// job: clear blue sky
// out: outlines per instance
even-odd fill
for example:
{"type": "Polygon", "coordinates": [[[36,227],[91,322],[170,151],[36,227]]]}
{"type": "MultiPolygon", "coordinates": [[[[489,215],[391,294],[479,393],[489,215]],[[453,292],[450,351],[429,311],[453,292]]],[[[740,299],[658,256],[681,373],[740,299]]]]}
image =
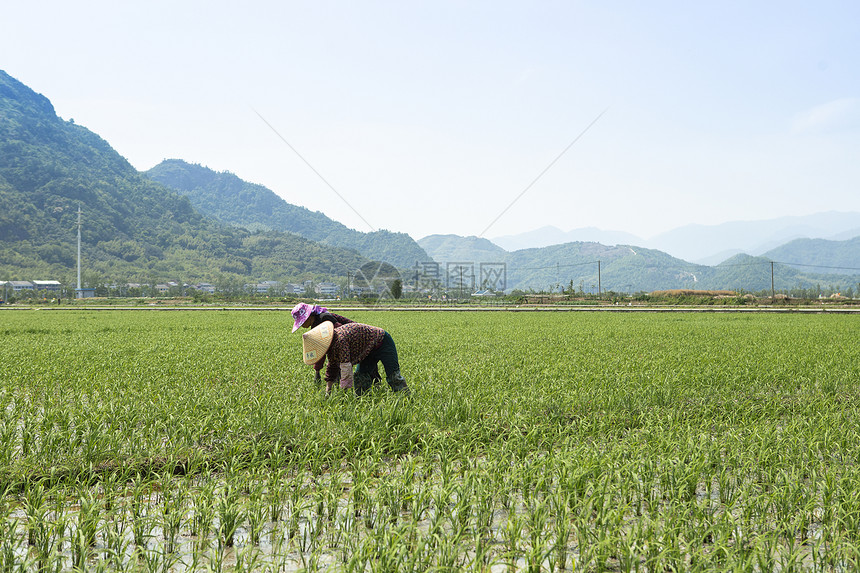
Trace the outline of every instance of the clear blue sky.
{"type": "Polygon", "coordinates": [[[420,237],[436,233],[501,236],[553,225],[565,230],[588,227],[631,232],[645,238],[685,224],[764,219],[832,210],[860,211],[860,1],[584,2],[316,1],[312,2],[90,1],[82,3],[53,1],[5,3],[0,20],[0,68],[50,99],[59,114],[98,133],[141,171],[167,158],[181,158],[267,186],[289,202],[321,211],[355,229],[384,228],[420,237]],[[529,184],[605,109],[606,113],[524,194],[529,184]]]}

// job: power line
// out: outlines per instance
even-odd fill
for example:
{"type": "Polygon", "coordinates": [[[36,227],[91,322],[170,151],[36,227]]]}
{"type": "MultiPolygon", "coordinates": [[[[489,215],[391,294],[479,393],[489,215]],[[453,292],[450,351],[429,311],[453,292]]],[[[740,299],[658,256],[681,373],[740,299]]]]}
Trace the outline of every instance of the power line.
{"type": "Polygon", "coordinates": [[[783,262],[777,261],[773,261],[774,263],[779,264],[791,266],[806,267],[816,268],[837,269],[847,270],[860,271],[860,268],[855,267],[841,266],[834,266],[820,265],[797,263],[783,262]]]}
{"type": "Polygon", "coordinates": [[[721,268],[736,267],[767,266],[767,265],[776,264],[797,267],[820,268],[860,271],[860,268],[845,266],[834,266],[810,264],[768,260],[766,261],[760,261],[744,263],[726,264],[720,264],[710,268],[717,270],[721,268]]]}
{"type": "Polygon", "coordinates": [[[377,229],[367,221],[328,181],[322,175],[316,168],[299,153],[297,149],[292,146],[275,128],[272,124],[267,121],[257,110],[252,108],[252,110],[275,134],[279,138],[291,149],[324,184],[340,198],[342,202],[348,206],[374,233],[377,229]]]}
{"type": "Polygon", "coordinates": [[[553,268],[568,268],[587,265],[599,263],[599,261],[597,260],[587,262],[561,265],[555,264],[547,266],[541,267],[518,267],[517,270],[543,270],[553,268]]]}
{"type": "Polygon", "coordinates": [[[518,201],[558,160],[587,132],[591,129],[591,127],[609,110],[606,108],[591,121],[554,159],[515,197],[496,217],[477,237],[482,238],[490,228],[518,201]]]}

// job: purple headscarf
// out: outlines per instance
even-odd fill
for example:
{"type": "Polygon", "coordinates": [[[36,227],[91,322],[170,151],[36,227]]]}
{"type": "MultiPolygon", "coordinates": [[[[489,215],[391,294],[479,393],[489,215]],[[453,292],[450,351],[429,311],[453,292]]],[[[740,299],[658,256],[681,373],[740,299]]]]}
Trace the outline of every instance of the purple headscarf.
{"type": "Polygon", "coordinates": [[[292,333],[299,329],[311,315],[318,315],[322,313],[327,312],[327,308],[316,305],[312,305],[305,303],[299,303],[292,309],[291,314],[295,321],[292,329],[292,333]]]}

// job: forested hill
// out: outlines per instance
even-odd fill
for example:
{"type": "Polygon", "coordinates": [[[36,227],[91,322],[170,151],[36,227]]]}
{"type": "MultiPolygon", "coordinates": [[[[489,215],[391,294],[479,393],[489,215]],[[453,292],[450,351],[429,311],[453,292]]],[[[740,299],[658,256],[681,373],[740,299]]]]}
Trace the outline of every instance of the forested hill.
{"type": "Polygon", "coordinates": [[[179,159],[169,159],[146,172],[149,177],[172,188],[189,199],[194,207],[203,213],[225,223],[253,230],[273,230],[292,233],[326,244],[355,249],[368,258],[386,262],[402,269],[413,267],[417,261],[430,261],[431,257],[407,234],[383,230],[367,233],[351,229],[319,212],[315,212],[289,203],[264,186],[247,182],[228,172],[217,172],[203,166],[190,164],[179,159]]]}
{"type": "MultiPolygon", "coordinates": [[[[500,269],[504,269],[506,289],[558,290],[562,288],[590,292],[605,291],[628,292],[674,289],[727,289],[757,292],[770,289],[772,284],[779,289],[809,289],[819,285],[852,288],[860,284],[860,276],[849,269],[839,273],[832,269],[808,266],[797,268],[782,264],[771,266],[771,258],[738,255],[715,266],[698,265],[673,257],[662,251],[630,245],[608,246],[593,242],[575,242],[509,252],[484,239],[451,235],[431,235],[418,241],[440,265],[440,280],[445,284],[458,283],[461,277],[449,275],[458,272],[465,265],[464,275],[467,282],[474,281],[478,287],[492,287],[500,269]]],[[[786,261],[798,261],[787,256],[786,261]]]]}
{"type": "Polygon", "coordinates": [[[821,239],[796,239],[771,250],[763,255],[773,260],[796,264],[800,267],[806,267],[815,266],[819,268],[828,267],[836,271],[846,273],[851,270],[860,269],[860,235],[852,239],[840,241],[821,239]]]}
{"type": "Polygon", "coordinates": [[[197,212],[188,199],[141,174],[100,137],[85,128],[59,118],[49,100],[0,70],[0,259],[0,278],[8,280],[41,278],[59,280],[72,284],[76,263],[76,222],[79,205],[83,212],[82,244],[85,286],[104,281],[161,281],[169,278],[190,281],[228,282],[343,275],[343,268],[357,268],[368,260],[355,251],[318,244],[296,235],[273,232],[257,233],[218,224],[197,212]]]}

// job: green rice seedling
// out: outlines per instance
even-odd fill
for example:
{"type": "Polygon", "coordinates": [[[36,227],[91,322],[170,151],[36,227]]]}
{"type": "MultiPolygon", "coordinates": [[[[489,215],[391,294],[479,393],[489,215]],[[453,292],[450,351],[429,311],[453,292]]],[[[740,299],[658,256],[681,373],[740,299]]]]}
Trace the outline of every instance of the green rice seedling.
{"type": "Polygon", "coordinates": [[[283,514],[286,497],[286,489],[284,483],[286,476],[285,472],[280,466],[272,471],[268,472],[268,480],[266,490],[269,512],[269,521],[273,522],[277,522],[281,520],[283,514]]]}
{"type": "Polygon", "coordinates": [[[488,568],[491,556],[490,544],[495,514],[494,492],[490,488],[490,479],[484,474],[478,474],[474,479],[474,523],[473,534],[475,541],[475,563],[480,568],[488,568]]]}
{"type": "Polygon", "coordinates": [[[21,417],[20,429],[21,433],[20,446],[20,453],[21,457],[25,458],[29,456],[36,442],[36,435],[37,431],[36,422],[38,418],[36,413],[28,413],[21,417]]]}
{"type": "Polygon", "coordinates": [[[259,571],[262,564],[262,557],[260,549],[257,545],[251,545],[243,548],[236,552],[236,562],[233,570],[235,573],[239,573],[259,571]]]}
{"type": "Polygon", "coordinates": [[[530,573],[539,573],[543,566],[544,562],[552,552],[552,545],[548,530],[550,514],[549,502],[544,500],[536,500],[531,507],[527,507],[525,521],[528,528],[529,542],[528,549],[525,553],[527,567],[530,573]]]}
{"type": "MultiPolygon", "coordinates": [[[[76,523],[77,546],[80,553],[89,554],[89,549],[95,546],[101,518],[102,502],[98,495],[90,488],[87,487],[78,489],[77,495],[79,502],[79,506],[76,523]]],[[[79,554],[79,557],[83,557],[83,554],[79,554]]]]}
{"type": "Polygon", "coordinates": [[[439,458],[439,469],[441,480],[441,486],[444,490],[451,486],[455,479],[456,472],[455,463],[452,456],[452,452],[443,449],[438,452],[439,458]]]}
{"type": "Polygon", "coordinates": [[[165,552],[174,553],[176,549],[176,540],[185,521],[186,507],[188,492],[188,484],[186,480],[174,478],[170,473],[165,472],[159,479],[158,484],[161,497],[161,527],[165,542],[165,552]]]}
{"type": "Polygon", "coordinates": [[[520,543],[523,531],[524,524],[522,519],[517,515],[515,511],[509,511],[502,532],[502,537],[505,550],[505,560],[507,563],[507,570],[510,572],[517,570],[517,562],[521,554],[521,548],[520,543]]]}
{"type": "Polygon", "coordinates": [[[191,508],[190,527],[190,535],[194,538],[192,544],[192,571],[196,567],[209,548],[210,542],[210,535],[212,531],[215,515],[215,491],[216,483],[212,480],[206,480],[201,485],[191,496],[190,504],[191,508]]]}
{"type": "Polygon", "coordinates": [[[0,570],[4,571],[9,571],[24,570],[22,560],[27,553],[20,548],[21,540],[18,534],[18,521],[15,519],[11,519],[7,512],[6,515],[0,514],[1,519],[0,522],[0,570]]]}
{"type": "Polygon", "coordinates": [[[54,571],[59,572],[65,567],[65,561],[63,553],[64,543],[67,527],[68,516],[63,512],[56,512],[57,502],[55,502],[54,509],[47,537],[44,543],[39,545],[34,559],[36,570],[46,573],[54,571]]]}
{"type": "Polygon", "coordinates": [[[305,484],[303,483],[305,478],[304,469],[300,467],[293,478],[290,486],[288,498],[288,509],[289,513],[288,524],[288,538],[292,540],[298,532],[299,524],[299,518],[303,502],[303,498],[307,490],[305,484]]]}
{"type": "Polygon", "coordinates": [[[436,542],[437,537],[443,536],[446,532],[446,523],[450,525],[450,509],[452,496],[455,485],[450,485],[446,488],[443,484],[439,484],[432,492],[432,507],[430,511],[427,535],[430,539],[431,544],[436,542]]]}
{"type": "Polygon", "coordinates": [[[228,548],[233,547],[236,533],[243,519],[243,514],[239,492],[239,487],[230,478],[222,487],[216,503],[216,514],[218,518],[217,538],[219,547],[224,547],[228,548]]]}
{"type": "Polygon", "coordinates": [[[266,520],[270,507],[264,498],[264,490],[265,484],[260,480],[259,476],[253,476],[248,496],[246,513],[248,522],[248,533],[252,545],[259,546],[266,520]]]}
{"type": "Polygon", "coordinates": [[[734,507],[739,489],[735,473],[730,467],[723,467],[718,475],[718,488],[719,500],[722,505],[728,508],[734,507]]]}
{"type": "Polygon", "coordinates": [[[466,480],[455,485],[453,489],[454,502],[451,507],[452,518],[453,526],[459,530],[466,530],[473,522],[475,504],[474,501],[474,487],[471,480],[466,480]]]}
{"type": "Polygon", "coordinates": [[[312,497],[309,506],[315,508],[314,513],[309,513],[308,517],[307,530],[309,534],[311,552],[315,552],[320,543],[320,539],[324,536],[327,526],[327,522],[326,517],[327,513],[325,504],[327,497],[326,492],[322,489],[317,488],[312,491],[312,497]]]}
{"type": "Polygon", "coordinates": [[[777,549],[779,544],[776,536],[770,533],[764,533],[757,538],[756,553],[756,564],[757,570],[767,573],[775,571],[777,566],[778,554],[777,549]]]}
{"type": "Polygon", "coordinates": [[[215,544],[208,556],[207,570],[219,573],[223,571],[228,549],[224,544],[219,541],[219,542],[215,544]]]}
{"type": "MultiPolygon", "coordinates": [[[[141,548],[139,547],[135,549],[129,568],[134,571],[144,571],[148,573],[163,573],[166,569],[163,559],[165,555],[159,547],[147,547],[141,548]]],[[[86,570],[85,568],[79,570],[86,570]]]]}
{"type": "Polygon", "coordinates": [[[408,498],[409,505],[408,509],[409,515],[409,519],[413,529],[417,528],[418,524],[425,520],[429,511],[433,505],[432,492],[430,488],[423,485],[417,485],[414,490],[408,498]]]}
{"type": "Polygon", "coordinates": [[[44,488],[41,482],[26,482],[24,491],[23,508],[26,516],[28,545],[42,547],[47,541],[48,536],[47,532],[49,524],[48,519],[48,515],[49,509],[44,488]]]}
{"type": "Polygon", "coordinates": [[[483,571],[488,567],[490,559],[490,551],[488,547],[486,537],[482,531],[477,528],[473,531],[474,556],[469,570],[483,571]]]}
{"type": "Polygon", "coordinates": [[[150,499],[149,498],[149,485],[139,477],[133,480],[131,484],[132,491],[129,504],[130,508],[133,538],[135,547],[139,549],[145,547],[150,536],[152,529],[151,518],[149,514],[150,499]]]}
{"type": "Polygon", "coordinates": [[[104,561],[115,569],[121,569],[125,555],[132,544],[132,540],[128,534],[129,516],[126,507],[122,504],[112,503],[110,510],[105,510],[102,530],[104,541],[104,561]]]}
{"type": "Polygon", "coordinates": [[[553,523],[554,543],[553,547],[554,557],[551,563],[551,571],[555,568],[561,571],[566,569],[568,557],[569,542],[571,533],[570,501],[570,495],[566,489],[559,485],[550,500],[553,523]]]}
{"type": "Polygon", "coordinates": [[[312,530],[313,526],[312,512],[313,502],[309,500],[302,499],[298,505],[294,506],[293,513],[290,520],[295,519],[297,533],[294,538],[294,542],[297,543],[300,552],[305,553],[310,551],[311,543],[315,541],[312,538],[313,534],[312,530]]]}
{"type": "Polygon", "coordinates": [[[436,562],[436,568],[443,571],[452,571],[459,570],[465,562],[466,557],[462,547],[463,530],[459,530],[442,536],[437,541],[435,546],[436,562]]]}
{"type": "Polygon", "coordinates": [[[351,554],[344,567],[344,570],[349,573],[363,573],[367,570],[372,558],[372,553],[369,548],[369,540],[365,538],[358,542],[351,554]]]}
{"type": "Polygon", "coordinates": [[[77,570],[83,570],[85,563],[91,552],[91,550],[86,540],[85,534],[79,529],[74,529],[72,532],[71,543],[71,550],[72,554],[71,563],[73,568],[77,570]]]}

